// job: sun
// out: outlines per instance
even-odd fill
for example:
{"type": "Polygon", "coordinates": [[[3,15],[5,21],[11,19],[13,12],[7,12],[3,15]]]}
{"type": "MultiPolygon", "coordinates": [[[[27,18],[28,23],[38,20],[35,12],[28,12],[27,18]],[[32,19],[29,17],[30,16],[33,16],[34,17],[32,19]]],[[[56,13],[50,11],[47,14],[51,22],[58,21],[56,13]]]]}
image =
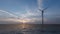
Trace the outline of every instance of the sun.
{"type": "Polygon", "coordinates": [[[24,23],[27,23],[31,21],[30,19],[21,19],[17,21],[24,23]]]}
{"type": "Polygon", "coordinates": [[[24,23],[29,22],[26,20],[21,21],[24,23]]]}

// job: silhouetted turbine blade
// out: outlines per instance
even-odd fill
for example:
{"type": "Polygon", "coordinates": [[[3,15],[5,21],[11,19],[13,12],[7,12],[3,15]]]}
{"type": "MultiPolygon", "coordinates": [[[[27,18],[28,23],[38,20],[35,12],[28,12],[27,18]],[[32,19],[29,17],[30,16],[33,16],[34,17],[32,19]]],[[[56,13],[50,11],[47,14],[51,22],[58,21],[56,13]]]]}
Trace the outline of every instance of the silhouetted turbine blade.
{"type": "Polygon", "coordinates": [[[43,11],[47,9],[48,7],[44,9],[43,10],[43,11]]]}
{"type": "Polygon", "coordinates": [[[42,11],[40,8],[39,11],[42,11]]]}

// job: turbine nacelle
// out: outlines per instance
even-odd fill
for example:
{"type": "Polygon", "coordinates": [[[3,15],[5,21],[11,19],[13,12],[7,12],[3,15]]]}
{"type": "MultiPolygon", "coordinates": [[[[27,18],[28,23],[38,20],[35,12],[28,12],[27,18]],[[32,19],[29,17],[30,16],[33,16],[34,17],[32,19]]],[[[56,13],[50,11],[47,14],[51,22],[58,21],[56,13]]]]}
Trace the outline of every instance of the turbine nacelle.
{"type": "Polygon", "coordinates": [[[44,10],[39,9],[39,11],[43,11],[42,12],[48,8],[49,7],[42,9],[44,10]]]}

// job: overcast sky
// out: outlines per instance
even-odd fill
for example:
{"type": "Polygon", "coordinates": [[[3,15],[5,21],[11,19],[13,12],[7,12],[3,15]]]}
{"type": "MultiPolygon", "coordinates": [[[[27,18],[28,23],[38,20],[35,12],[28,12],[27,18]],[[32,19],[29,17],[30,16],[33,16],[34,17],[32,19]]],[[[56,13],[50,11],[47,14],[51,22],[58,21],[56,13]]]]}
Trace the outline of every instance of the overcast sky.
{"type": "Polygon", "coordinates": [[[44,8],[49,7],[45,10],[44,15],[44,24],[60,24],[60,0],[0,0],[0,24],[9,24],[22,23],[28,23],[37,24],[41,24],[41,11],[39,11],[39,9],[43,10],[44,8]]]}

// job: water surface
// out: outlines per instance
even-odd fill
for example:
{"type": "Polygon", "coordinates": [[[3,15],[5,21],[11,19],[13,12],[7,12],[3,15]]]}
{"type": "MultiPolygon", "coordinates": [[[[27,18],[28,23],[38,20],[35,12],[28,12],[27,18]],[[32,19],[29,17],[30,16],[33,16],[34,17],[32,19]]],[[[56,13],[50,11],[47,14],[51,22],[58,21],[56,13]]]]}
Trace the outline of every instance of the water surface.
{"type": "Polygon", "coordinates": [[[41,26],[43,25],[39,24],[0,24],[0,34],[60,34],[60,25],[58,24],[44,24],[43,27],[43,32],[41,26]]]}

